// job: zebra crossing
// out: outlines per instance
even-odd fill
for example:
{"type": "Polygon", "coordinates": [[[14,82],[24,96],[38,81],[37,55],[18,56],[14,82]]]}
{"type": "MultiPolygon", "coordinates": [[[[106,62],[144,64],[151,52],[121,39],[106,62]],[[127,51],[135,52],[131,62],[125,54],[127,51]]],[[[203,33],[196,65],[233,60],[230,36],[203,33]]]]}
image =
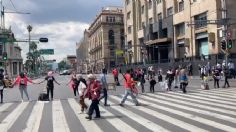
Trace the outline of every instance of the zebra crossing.
{"type": "MultiPolygon", "coordinates": [[[[17,131],[22,132],[77,132],[93,131],[102,132],[127,132],[125,131],[134,132],[147,132],[151,131],[160,132],[225,132],[236,132],[236,88],[229,88],[227,89],[214,89],[206,91],[202,90],[193,90],[188,92],[188,94],[184,94],[180,92],[158,92],[154,94],[148,93],[138,95],[138,100],[141,104],[141,106],[135,106],[130,98],[125,103],[124,108],[118,105],[122,98],[122,95],[110,95],[108,102],[111,106],[109,107],[104,107],[101,101],[100,108],[102,118],[89,121],[85,118],[86,114],[81,112],[78,99],[71,98],[67,99],[57,99],[51,102],[45,102],[35,101],[19,103],[13,102],[2,104],[0,106],[0,132],[13,132],[17,131]]],[[[88,104],[91,102],[86,99],[86,103],[88,104]]]]}

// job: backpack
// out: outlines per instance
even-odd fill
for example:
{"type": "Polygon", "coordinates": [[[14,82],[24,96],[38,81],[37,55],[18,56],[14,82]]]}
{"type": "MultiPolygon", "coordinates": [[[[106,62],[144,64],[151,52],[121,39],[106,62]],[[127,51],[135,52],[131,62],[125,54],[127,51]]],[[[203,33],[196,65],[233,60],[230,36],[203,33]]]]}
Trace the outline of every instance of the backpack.
{"type": "Polygon", "coordinates": [[[25,83],[24,78],[20,78],[20,85],[25,85],[25,83]]]}

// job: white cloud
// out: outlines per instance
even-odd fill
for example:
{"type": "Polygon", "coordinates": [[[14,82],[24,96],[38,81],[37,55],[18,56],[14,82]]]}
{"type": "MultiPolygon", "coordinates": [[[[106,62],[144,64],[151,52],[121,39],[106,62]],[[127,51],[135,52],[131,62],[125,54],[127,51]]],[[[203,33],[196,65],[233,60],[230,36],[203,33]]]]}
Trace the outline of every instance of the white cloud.
{"type": "MultiPolygon", "coordinates": [[[[89,25],[85,23],[68,21],[69,22],[58,22],[46,24],[32,24],[33,29],[31,33],[32,38],[37,39],[41,37],[46,37],[50,40],[49,41],[48,43],[39,43],[38,45],[39,49],[52,48],[56,51],[54,51],[55,55],[50,55],[45,56],[45,59],[57,59],[58,62],[64,58],[68,55],[75,55],[76,51],[76,42],[77,42],[83,37],[83,33],[86,28],[88,28],[89,25]]],[[[6,20],[7,26],[5,27],[9,27],[10,24],[14,33],[17,39],[27,39],[28,37],[28,33],[27,28],[26,28],[28,24],[23,21],[21,17],[14,15],[7,15],[7,22],[6,20]],[[13,21],[16,20],[18,21],[13,21]]],[[[26,43],[19,43],[19,44],[23,50],[22,55],[24,59],[25,59],[27,51],[28,51],[28,44],[26,43]]]]}

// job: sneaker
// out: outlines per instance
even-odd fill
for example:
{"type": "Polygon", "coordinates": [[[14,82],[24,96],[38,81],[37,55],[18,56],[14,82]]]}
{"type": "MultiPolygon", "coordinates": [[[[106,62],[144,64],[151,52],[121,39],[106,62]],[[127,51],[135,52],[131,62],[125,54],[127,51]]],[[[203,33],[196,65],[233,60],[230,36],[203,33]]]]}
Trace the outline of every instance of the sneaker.
{"type": "Polygon", "coordinates": [[[135,106],[141,106],[140,103],[136,103],[138,104],[135,104],[135,106]]]}
{"type": "Polygon", "coordinates": [[[85,119],[92,120],[92,116],[88,116],[84,118],[87,118],[85,119]]]}
{"type": "Polygon", "coordinates": [[[118,104],[122,107],[124,107],[124,105],[122,103],[118,104]]]}

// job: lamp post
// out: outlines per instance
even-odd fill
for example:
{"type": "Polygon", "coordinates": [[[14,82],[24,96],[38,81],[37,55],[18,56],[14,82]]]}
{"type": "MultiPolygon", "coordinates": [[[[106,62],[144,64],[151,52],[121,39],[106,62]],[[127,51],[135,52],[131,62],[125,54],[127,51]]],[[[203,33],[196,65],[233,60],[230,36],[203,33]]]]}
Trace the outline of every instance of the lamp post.
{"type": "MultiPolygon", "coordinates": [[[[30,33],[32,30],[32,26],[30,25],[28,25],[27,28],[29,35],[29,55],[31,50],[30,46],[31,48],[30,43],[31,41],[30,40],[31,38],[30,33]]],[[[30,65],[28,65],[28,72],[30,72],[30,65]]],[[[29,59],[30,59],[30,58],[29,57],[29,59]]]]}

